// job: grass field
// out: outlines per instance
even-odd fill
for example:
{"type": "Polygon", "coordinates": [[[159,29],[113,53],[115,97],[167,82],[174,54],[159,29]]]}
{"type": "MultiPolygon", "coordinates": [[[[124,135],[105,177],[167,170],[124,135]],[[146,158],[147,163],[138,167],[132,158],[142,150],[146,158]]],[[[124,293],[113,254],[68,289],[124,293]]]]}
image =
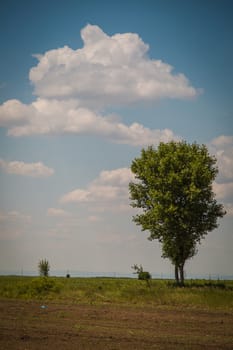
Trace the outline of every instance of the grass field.
{"type": "Polygon", "coordinates": [[[0,310],[1,316],[0,349],[7,349],[131,349],[233,349],[233,281],[209,281],[203,280],[187,281],[184,288],[175,287],[172,281],[160,280],[152,280],[150,288],[145,282],[134,279],[106,278],[67,278],[11,277],[0,277],[0,310]]]}
{"type": "Polygon", "coordinates": [[[109,278],[73,278],[51,277],[47,278],[33,277],[22,277],[12,276],[8,277],[2,276],[0,279],[0,297],[7,298],[30,300],[42,300],[47,301],[52,300],[58,302],[94,304],[104,304],[108,303],[115,304],[148,305],[159,306],[185,306],[197,308],[220,308],[226,310],[233,310],[233,281],[187,280],[185,288],[175,287],[172,281],[164,280],[152,280],[149,288],[145,281],[133,279],[109,278]]]}

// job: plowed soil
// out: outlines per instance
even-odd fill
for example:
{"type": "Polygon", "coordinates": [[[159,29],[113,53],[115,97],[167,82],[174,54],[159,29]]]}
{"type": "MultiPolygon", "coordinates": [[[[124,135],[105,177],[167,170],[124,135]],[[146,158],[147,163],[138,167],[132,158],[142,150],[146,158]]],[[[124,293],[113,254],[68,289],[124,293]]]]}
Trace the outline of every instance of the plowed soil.
{"type": "Polygon", "coordinates": [[[115,349],[132,349],[136,350],[149,349],[217,349],[233,349],[233,314],[229,312],[202,310],[153,307],[141,307],[109,305],[75,305],[50,303],[43,305],[38,302],[28,302],[16,300],[0,300],[0,349],[22,350],[47,349],[52,350],[92,349],[96,350],[115,349]]]}

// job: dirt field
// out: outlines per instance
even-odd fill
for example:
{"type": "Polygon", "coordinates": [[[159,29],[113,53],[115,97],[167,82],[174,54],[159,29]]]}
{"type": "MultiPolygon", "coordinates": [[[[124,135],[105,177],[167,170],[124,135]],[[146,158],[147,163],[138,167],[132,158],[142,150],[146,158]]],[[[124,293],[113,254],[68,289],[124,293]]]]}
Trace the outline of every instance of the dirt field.
{"type": "Polygon", "coordinates": [[[43,308],[41,303],[9,300],[0,300],[0,349],[15,349],[19,350],[44,349],[57,350],[62,349],[93,349],[97,350],[114,349],[191,349],[233,349],[233,314],[229,312],[213,311],[204,311],[187,309],[144,308],[140,307],[108,305],[101,306],[89,305],[74,305],[49,303],[43,308]]]}

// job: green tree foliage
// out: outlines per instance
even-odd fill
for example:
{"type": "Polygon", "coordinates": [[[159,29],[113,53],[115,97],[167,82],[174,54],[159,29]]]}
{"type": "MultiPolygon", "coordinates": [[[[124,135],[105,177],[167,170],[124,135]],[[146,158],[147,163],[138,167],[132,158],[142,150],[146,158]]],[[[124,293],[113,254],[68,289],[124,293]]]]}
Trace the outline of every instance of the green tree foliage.
{"type": "Polygon", "coordinates": [[[132,269],[134,269],[136,274],[138,275],[138,279],[141,280],[142,280],[146,281],[148,285],[150,285],[151,275],[148,271],[144,271],[142,265],[138,266],[139,265],[135,264],[132,267],[132,269]]]}
{"type": "Polygon", "coordinates": [[[47,277],[49,274],[50,266],[48,260],[44,259],[41,259],[38,264],[39,274],[40,276],[47,277]]]}
{"type": "Polygon", "coordinates": [[[141,225],[143,231],[148,230],[150,233],[149,240],[157,239],[162,245],[163,257],[168,258],[175,267],[175,273],[176,283],[184,284],[184,266],[185,262],[196,254],[197,250],[197,245],[206,234],[214,229],[218,226],[217,219],[224,216],[225,212],[223,206],[216,201],[212,188],[212,183],[217,174],[216,160],[215,157],[210,156],[205,145],[190,144],[183,142],[160,143],[156,150],[152,145],[146,149],[142,149],[140,157],[133,160],[131,167],[132,172],[135,174],[135,182],[129,183],[130,197],[132,201],[131,205],[142,210],[139,214],[133,217],[133,219],[137,225],[141,225]]]}

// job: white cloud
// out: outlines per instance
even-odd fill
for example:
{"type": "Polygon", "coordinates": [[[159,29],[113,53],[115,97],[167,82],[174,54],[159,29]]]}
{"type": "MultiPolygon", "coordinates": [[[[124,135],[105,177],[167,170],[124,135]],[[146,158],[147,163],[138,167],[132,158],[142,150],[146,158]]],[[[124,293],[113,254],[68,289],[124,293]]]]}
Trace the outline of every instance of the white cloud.
{"type": "Polygon", "coordinates": [[[228,198],[233,197],[233,182],[220,183],[214,182],[213,185],[213,190],[216,195],[216,198],[219,199],[230,199],[228,198]]]}
{"type": "Polygon", "coordinates": [[[0,168],[2,168],[6,173],[11,174],[26,176],[33,177],[46,177],[50,176],[54,174],[54,170],[53,169],[46,166],[42,163],[41,162],[33,163],[27,163],[19,161],[15,161],[7,162],[1,159],[0,160],[0,168]]]}
{"type": "Polygon", "coordinates": [[[219,181],[233,180],[233,148],[231,149],[220,150],[216,151],[217,163],[217,164],[219,171],[219,175],[218,177],[219,181]]]}
{"type": "MultiPolygon", "coordinates": [[[[129,201],[128,185],[130,181],[135,180],[129,168],[121,168],[109,171],[102,171],[98,177],[94,180],[84,189],[77,189],[66,194],[59,201],[64,204],[71,203],[76,203],[89,204],[89,210],[101,213],[105,211],[110,211],[117,212],[130,210],[129,201]]],[[[233,177],[231,181],[219,182],[215,181],[213,184],[213,190],[216,195],[217,200],[223,201],[228,207],[228,209],[231,213],[230,202],[233,197],[233,177]]]]}
{"type": "MultiPolygon", "coordinates": [[[[67,101],[49,100],[39,98],[29,105],[23,104],[19,101],[15,100],[9,100],[0,106],[0,126],[9,128],[8,134],[14,136],[24,136],[38,134],[60,133],[66,131],[66,127],[69,128],[70,122],[70,118],[69,113],[72,113],[73,108],[76,108],[78,104],[77,101],[71,100],[67,101]],[[16,116],[13,115],[15,110],[16,116]],[[19,104],[21,108],[18,108],[19,104]]],[[[83,113],[85,120],[85,114],[82,109],[79,113],[83,113]]]]}
{"type": "Polygon", "coordinates": [[[60,202],[63,203],[81,202],[83,203],[85,202],[89,202],[91,199],[91,194],[89,191],[80,189],[76,189],[66,194],[61,198],[60,202]]]}
{"type": "Polygon", "coordinates": [[[168,142],[172,140],[178,140],[179,136],[175,135],[170,129],[165,129],[161,130],[157,129],[152,129],[147,128],[142,125],[137,123],[134,123],[129,126],[122,124],[117,124],[113,131],[112,140],[120,144],[129,144],[135,146],[143,146],[152,144],[157,145],[161,142],[168,142]]]}
{"type": "Polygon", "coordinates": [[[88,216],[88,221],[91,222],[95,222],[93,223],[98,222],[102,221],[102,218],[99,216],[95,215],[92,215],[88,216]]]}
{"type": "Polygon", "coordinates": [[[224,205],[224,206],[226,210],[228,216],[233,216],[233,203],[227,203],[225,204],[224,205]]]}
{"type": "Polygon", "coordinates": [[[233,181],[233,136],[227,136],[221,135],[211,141],[209,146],[211,153],[215,155],[217,159],[217,164],[219,172],[217,180],[219,182],[233,181]]]}
{"type": "Polygon", "coordinates": [[[157,144],[162,141],[166,142],[179,139],[170,129],[159,130],[157,129],[151,130],[138,123],[134,123],[129,126],[123,123],[118,121],[116,117],[111,116],[103,116],[87,108],[81,107],[78,101],[73,99],[64,101],[54,100],[48,100],[39,98],[30,105],[24,105],[18,102],[22,107],[16,110],[17,115],[14,119],[15,100],[7,101],[8,106],[6,110],[4,103],[0,108],[0,126],[9,127],[8,134],[12,136],[26,136],[36,134],[57,134],[70,133],[92,135],[97,135],[103,138],[109,139],[113,142],[123,144],[129,144],[135,146],[141,146],[151,144],[157,144]],[[11,112],[7,125],[7,115],[9,108],[11,112]]]}
{"type": "Polygon", "coordinates": [[[33,109],[30,105],[26,105],[15,99],[13,99],[5,102],[1,105],[0,106],[0,127],[9,127],[12,125],[19,125],[24,122],[25,122],[29,119],[31,114],[33,113],[33,109]]]}
{"type": "Polygon", "coordinates": [[[93,181],[93,184],[97,185],[95,186],[102,185],[113,185],[117,186],[124,185],[128,185],[128,184],[134,177],[130,169],[128,168],[118,168],[120,169],[108,170],[102,170],[98,178],[93,181]]]}
{"type": "MultiPolygon", "coordinates": [[[[99,203],[99,206],[94,206],[95,211],[101,212],[105,210],[122,211],[129,209],[128,200],[128,185],[131,180],[134,180],[133,175],[129,168],[122,168],[109,171],[102,171],[97,178],[90,183],[86,188],[80,189],[76,189],[64,195],[61,199],[61,203],[88,203],[90,204],[99,203]]],[[[213,184],[213,190],[216,195],[216,198],[224,202],[229,202],[233,197],[233,172],[232,147],[229,141],[226,146],[223,147],[221,141],[221,148],[219,143],[217,148],[214,148],[212,143],[212,152],[214,149],[217,156],[220,175],[213,184]]],[[[223,136],[221,140],[224,140],[223,136]]]]}
{"type": "Polygon", "coordinates": [[[102,171],[97,179],[96,179],[89,184],[86,189],[77,189],[68,193],[61,197],[60,202],[64,204],[71,203],[86,203],[91,204],[90,210],[94,210],[97,212],[101,212],[106,210],[115,211],[124,211],[130,209],[129,204],[128,184],[134,178],[132,173],[130,169],[126,168],[122,168],[109,171],[102,171]]]}
{"type": "Polygon", "coordinates": [[[211,141],[211,144],[216,147],[222,147],[228,145],[233,145],[233,136],[228,136],[223,135],[219,136],[211,141]]]}
{"type": "Polygon", "coordinates": [[[47,216],[52,217],[70,217],[71,215],[70,213],[62,209],[58,208],[48,208],[47,212],[47,216]]]}
{"type": "Polygon", "coordinates": [[[40,62],[30,70],[30,78],[35,88],[35,92],[38,97],[35,101],[28,105],[14,99],[7,101],[0,106],[0,127],[8,128],[8,135],[19,136],[72,133],[90,135],[97,135],[116,143],[127,144],[135,146],[144,146],[150,144],[157,144],[162,141],[166,142],[179,139],[170,129],[160,130],[156,129],[152,130],[138,123],[127,125],[120,121],[120,119],[104,113],[107,107],[115,105],[119,106],[130,103],[152,101],[165,97],[172,98],[189,98],[197,95],[197,90],[190,85],[186,77],[181,74],[174,74],[171,66],[159,60],[150,59],[148,55],[149,46],[136,34],[128,33],[109,36],[102,31],[98,26],[88,25],[80,31],[84,44],[83,48],[74,50],[66,46],[61,48],[48,51],[41,55],[35,55],[40,62]]]}
{"type": "Polygon", "coordinates": [[[74,50],[66,46],[65,47],[48,51],[41,55],[36,55],[39,61],[38,65],[30,70],[30,79],[35,87],[35,94],[41,97],[48,98],[71,98],[75,97],[82,101],[84,105],[120,105],[128,103],[160,99],[161,98],[191,98],[197,96],[197,90],[189,84],[188,79],[182,74],[174,74],[172,66],[159,60],[151,60],[147,54],[149,47],[138,35],[133,33],[117,34],[110,36],[104,33],[100,27],[92,25],[88,25],[82,29],[81,34],[84,44],[83,48],[74,50]]]}
{"type": "Polygon", "coordinates": [[[216,199],[223,201],[224,206],[227,210],[227,214],[231,216],[233,212],[232,210],[233,206],[232,204],[233,194],[233,136],[228,136],[222,135],[212,140],[209,146],[211,153],[215,155],[217,159],[217,164],[219,173],[213,185],[213,190],[216,195],[216,199]]]}

